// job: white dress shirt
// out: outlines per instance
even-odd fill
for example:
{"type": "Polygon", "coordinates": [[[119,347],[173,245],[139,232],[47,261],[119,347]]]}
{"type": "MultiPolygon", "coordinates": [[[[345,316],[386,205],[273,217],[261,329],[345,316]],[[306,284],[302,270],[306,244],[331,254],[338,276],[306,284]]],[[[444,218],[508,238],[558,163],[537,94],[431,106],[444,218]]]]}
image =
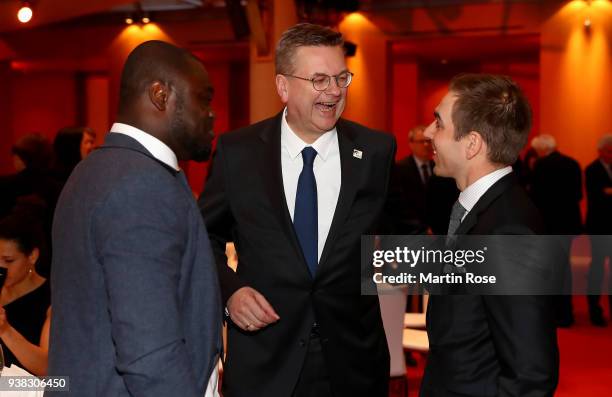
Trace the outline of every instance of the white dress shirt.
{"type": "Polygon", "coordinates": [[[286,107],[282,117],[281,132],[281,159],[283,183],[286,200],[290,215],[293,221],[298,180],[303,167],[302,151],[307,145],[318,151],[313,164],[313,169],[316,181],[317,189],[318,233],[318,260],[320,260],[322,253],[331,225],[338,199],[341,185],[341,171],[340,156],[337,132],[335,128],[326,132],[310,145],[301,140],[292,130],[286,120],[286,107]]]}
{"type": "MultiPolygon", "coordinates": [[[[121,123],[114,123],[111,128],[110,133],[120,133],[131,137],[137,141],[158,160],[178,171],[180,171],[176,155],[170,148],[160,140],[153,136],[139,129],[129,125],[121,123]]],[[[218,388],[218,365],[215,365],[207,386],[204,397],[219,397],[218,388]]]]}
{"type": "Polygon", "coordinates": [[[462,217],[461,221],[463,221],[467,215],[482,196],[488,191],[490,187],[503,177],[511,173],[512,171],[512,166],[507,166],[496,170],[482,177],[470,185],[461,192],[458,198],[461,205],[466,209],[466,213],[462,217]]]}
{"type": "Polygon", "coordinates": [[[114,123],[111,128],[110,133],[119,133],[130,136],[142,145],[158,160],[178,171],[180,170],[175,153],[165,143],[153,136],[135,127],[121,123],[114,123]]]}

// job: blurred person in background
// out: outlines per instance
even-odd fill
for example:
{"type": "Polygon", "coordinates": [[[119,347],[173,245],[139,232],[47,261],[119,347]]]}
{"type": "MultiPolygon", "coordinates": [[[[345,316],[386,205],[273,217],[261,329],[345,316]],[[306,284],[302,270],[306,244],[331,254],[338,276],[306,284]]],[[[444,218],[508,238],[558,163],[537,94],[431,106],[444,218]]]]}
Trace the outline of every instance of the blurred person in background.
{"type": "Polygon", "coordinates": [[[90,128],[84,127],[67,127],[59,130],[54,140],[53,145],[55,156],[53,171],[54,175],[62,185],[65,183],[75,166],[90,153],[94,149],[95,137],[95,133],[90,128]]]}
{"type": "MultiPolygon", "coordinates": [[[[587,208],[586,230],[590,234],[592,258],[589,271],[588,286],[588,299],[590,319],[594,326],[607,326],[599,301],[605,260],[612,261],[612,134],[606,134],[598,141],[598,150],[599,156],[585,169],[585,174],[588,210],[587,208]]],[[[608,285],[609,310],[612,314],[612,262],[609,262],[611,267],[608,285]]]]}
{"type": "Polygon", "coordinates": [[[556,307],[557,322],[559,327],[570,327],[574,322],[573,309],[571,300],[572,280],[570,257],[571,245],[574,235],[582,233],[582,225],[580,209],[580,201],[582,197],[582,183],[580,166],[576,160],[559,152],[554,137],[547,134],[542,134],[535,137],[532,141],[532,146],[539,156],[535,163],[532,178],[531,197],[543,216],[547,234],[555,235],[567,235],[564,249],[567,253],[567,263],[563,263],[564,275],[564,295],[557,296],[556,307]]]}
{"type": "Polygon", "coordinates": [[[50,233],[54,209],[62,187],[51,174],[52,154],[52,147],[46,137],[37,133],[32,133],[24,136],[15,143],[12,150],[15,173],[8,175],[0,176],[0,219],[12,212],[19,203],[25,203],[29,205],[21,206],[23,210],[34,209],[28,214],[42,224],[47,240],[50,241],[50,233]]]}
{"type": "Polygon", "coordinates": [[[527,150],[523,159],[516,162],[521,165],[518,168],[518,170],[513,166],[515,168],[515,172],[519,173],[519,178],[522,185],[530,195],[532,187],[533,172],[538,156],[537,152],[533,147],[529,147],[529,149],[527,150]]]}
{"type": "Polygon", "coordinates": [[[394,184],[400,191],[402,205],[397,209],[398,223],[395,230],[397,234],[413,234],[417,230],[421,232],[430,232],[434,234],[445,234],[453,204],[457,199],[459,192],[453,179],[440,177],[433,174],[433,151],[430,140],[424,136],[425,127],[421,125],[413,128],[409,131],[409,144],[412,154],[404,158],[397,163],[394,184]]]}
{"type": "Polygon", "coordinates": [[[84,159],[86,157],[96,148],[95,143],[96,135],[93,129],[85,127],[81,130],[83,130],[81,142],[80,147],[81,159],[84,159]]]}
{"type": "Polygon", "coordinates": [[[6,268],[6,278],[0,281],[2,285],[0,296],[0,342],[4,354],[5,366],[15,364],[38,376],[45,376],[47,370],[50,315],[50,289],[48,281],[36,272],[36,266],[44,247],[42,231],[34,221],[24,213],[13,213],[0,220],[0,267],[6,268]]]}
{"type": "Polygon", "coordinates": [[[4,216],[11,212],[19,197],[23,196],[36,195],[44,201],[49,209],[53,208],[59,192],[58,186],[49,175],[49,170],[52,158],[52,152],[50,143],[42,134],[32,133],[24,136],[17,141],[12,148],[13,161],[15,173],[8,175],[0,176],[0,189],[2,193],[0,197],[0,217],[4,216]]]}

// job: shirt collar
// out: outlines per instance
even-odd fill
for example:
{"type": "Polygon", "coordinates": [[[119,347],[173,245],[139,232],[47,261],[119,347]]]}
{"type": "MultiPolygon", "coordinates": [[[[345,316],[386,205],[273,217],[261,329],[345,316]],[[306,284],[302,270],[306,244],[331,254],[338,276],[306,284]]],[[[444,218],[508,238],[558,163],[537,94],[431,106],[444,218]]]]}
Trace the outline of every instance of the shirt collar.
{"type": "Polygon", "coordinates": [[[135,127],[122,123],[114,123],[111,128],[110,132],[123,134],[129,136],[137,141],[149,151],[153,157],[172,168],[178,171],[180,171],[177,158],[174,152],[167,145],[157,138],[135,127]]]}
{"type": "Polygon", "coordinates": [[[418,157],[413,155],[414,160],[416,164],[420,171],[422,169],[422,165],[424,165],[424,164],[429,166],[429,162],[427,161],[423,161],[418,158],[418,157]]]}
{"type": "Polygon", "coordinates": [[[287,108],[285,108],[283,113],[281,125],[281,141],[287,150],[291,158],[294,160],[299,156],[304,148],[308,146],[312,147],[317,151],[317,155],[324,161],[335,151],[339,151],[338,145],[333,145],[334,141],[337,142],[337,130],[335,127],[331,130],[324,133],[313,143],[309,145],[299,138],[291,128],[286,120],[287,108]]]}
{"type": "Polygon", "coordinates": [[[471,210],[481,197],[488,191],[490,187],[503,177],[511,173],[513,168],[510,166],[506,166],[506,167],[496,170],[482,177],[462,191],[459,196],[458,200],[462,206],[466,209],[466,214],[471,211],[471,210]]]}

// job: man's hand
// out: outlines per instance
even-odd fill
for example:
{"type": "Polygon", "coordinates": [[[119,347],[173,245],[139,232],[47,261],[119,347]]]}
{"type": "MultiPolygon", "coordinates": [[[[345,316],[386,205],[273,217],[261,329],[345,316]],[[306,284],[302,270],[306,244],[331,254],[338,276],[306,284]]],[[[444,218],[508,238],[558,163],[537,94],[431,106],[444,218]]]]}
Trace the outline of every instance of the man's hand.
{"type": "Polygon", "coordinates": [[[279,320],[280,318],[266,299],[258,292],[252,288],[248,287],[242,287],[232,294],[227,303],[227,308],[229,312],[231,320],[240,328],[247,331],[257,331],[279,320]]]}

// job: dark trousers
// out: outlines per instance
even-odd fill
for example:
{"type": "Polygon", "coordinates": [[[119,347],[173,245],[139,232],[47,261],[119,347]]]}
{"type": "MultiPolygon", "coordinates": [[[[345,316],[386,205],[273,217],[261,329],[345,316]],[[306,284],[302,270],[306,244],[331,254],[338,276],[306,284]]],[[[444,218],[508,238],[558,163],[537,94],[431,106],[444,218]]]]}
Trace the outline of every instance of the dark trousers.
{"type": "Polygon", "coordinates": [[[310,337],[307,354],[296,386],[292,397],[333,397],[330,381],[330,375],[328,371],[322,349],[320,336],[316,332],[312,332],[310,337]]]}
{"type": "MultiPolygon", "coordinates": [[[[592,258],[588,276],[588,297],[589,309],[591,316],[601,315],[602,311],[600,304],[599,304],[604,272],[604,264],[607,257],[612,261],[612,237],[608,235],[591,235],[591,256],[592,258]]],[[[608,297],[610,301],[610,310],[612,313],[612,268],[610,270],[610,277],[608,281],[608,297]]],[[[612,267],[612,262],[610,266],[612,267]]]]}

